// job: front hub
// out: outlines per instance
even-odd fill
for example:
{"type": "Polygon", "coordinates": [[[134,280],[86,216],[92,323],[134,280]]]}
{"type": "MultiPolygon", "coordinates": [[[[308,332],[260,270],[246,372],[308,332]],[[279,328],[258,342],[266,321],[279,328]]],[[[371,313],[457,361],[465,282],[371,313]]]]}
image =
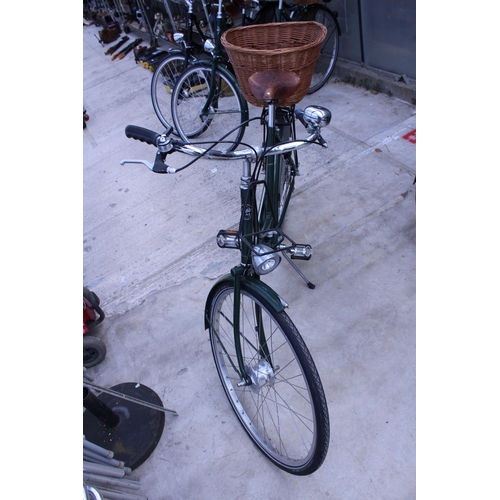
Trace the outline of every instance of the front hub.
{"type": "Polygon", "coordinates": [[[259,393],[262,387],[266,386],[273,387],[275,379],[275,371],[267,361],[262,358],[259,362],[252,366],[246,366],[246,372],[252,383],[250,387],[253,392],[259,393]]]}

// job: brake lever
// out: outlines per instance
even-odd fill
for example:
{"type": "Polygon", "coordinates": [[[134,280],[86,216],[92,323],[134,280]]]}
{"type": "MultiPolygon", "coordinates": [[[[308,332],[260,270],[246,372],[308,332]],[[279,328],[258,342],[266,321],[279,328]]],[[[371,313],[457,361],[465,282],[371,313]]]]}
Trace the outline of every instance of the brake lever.
{"type": "Polygon", "coordinates": [[[143,164],[152,171],[156,173],[172,173],[172,170],[164,162],[167,155],[173,148],[171,144],[171,140],[168,136],[172,133],[173,128],[169,127],[164,134],[160,135],[149,130],[134,126],[130,126],[125,130],[128,130],[128,136],[141,141],[153,145],[155,143],[158,149],[156,154],[154,164],[145,160],[129,159],[121,160],[119,164],[123,165],[126,163],[136,163],[143,164]]]}
{"type": "Polygon", "coordinates": [[[154,163],[149,162],[145,160],[133,159],[129,159],[121,160],[119,164],[123,165],[126,163],[137,163],[142,164],[149,168],[153,172],[162,174],[169,173],[169,166],[164,163],[164,160],[167,154],[157,151],[154,163]]]}
{"type": "Polygon", "coordinates": [[[168,171],[169,169],[168,165],[164,163],[164,161],[167,155],[167,153],[158,150],[155,157],[155,161],[152,170],[153,172],[162,174],[169,173],[168,171]]]}
{"type": "Polygon", "coordinates": [[[127,163],[142,164],[149,168],[151,170],[153,170],[154,166],[155,165],[145,160],[127,159],[125,159],[120,161],[120,165],[123,165],[127,163]]]}

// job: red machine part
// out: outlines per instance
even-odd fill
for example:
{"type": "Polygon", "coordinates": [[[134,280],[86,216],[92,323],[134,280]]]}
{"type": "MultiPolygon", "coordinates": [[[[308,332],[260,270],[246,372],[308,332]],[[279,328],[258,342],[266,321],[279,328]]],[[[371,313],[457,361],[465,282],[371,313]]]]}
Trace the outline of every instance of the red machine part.
{"type": "Polygon", "coordinates": [[[96,311],[94,309],[88,300],[84,297],[83,298],[83,334],[86,334],[89,330],[89,329],[88,325],[89,321],[95,321],[97,317],[96,311]]]}

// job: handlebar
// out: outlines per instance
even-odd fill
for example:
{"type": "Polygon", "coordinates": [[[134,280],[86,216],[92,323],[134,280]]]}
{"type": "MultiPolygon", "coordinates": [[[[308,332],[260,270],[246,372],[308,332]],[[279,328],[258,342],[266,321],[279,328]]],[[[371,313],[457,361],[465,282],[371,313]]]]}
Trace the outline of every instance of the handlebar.
{"type": "Polygon", "coordinates": [[[132,125],[128,125],[125,130],[125,133],[128,138],[132,138],[151,145],[156,146],[157,142],[161,135],[161,134],[155,132],[151,130],[141,127],[132,125]]]}
{"type": "Polygon", "coordinates": [[[245,159],[255,162],[262,157],[282,154],[304,148],[312,144],[318,144],[326,148],[328,143],[321,137],[321,127],[328,125],[331,118],[330,111],[320,106],[308,106],[305,110],[295,109],[295,115],[306,128],[310,135],[306,138],[278,144],[268,149],[261,146],[255,147],[251,146],[240,150],[230,151],[222,151],[213,149],[214,145],[206,149],[169,137],[173,127],[161,134],[145,128],[133,125],[128,125],[125,130],[125,136],[158,147],[154,163],[143,160],[134,160],[128,159],[120,161],[121,166],[127,163],[142,163],[155,173],[176,173],[186,168],[202,157],[209,159],[226,160],[245,159]],[[165,164],[166,155],[175,151],[196,157],[196,160],[181,167],[170,167],[165,164]]]}

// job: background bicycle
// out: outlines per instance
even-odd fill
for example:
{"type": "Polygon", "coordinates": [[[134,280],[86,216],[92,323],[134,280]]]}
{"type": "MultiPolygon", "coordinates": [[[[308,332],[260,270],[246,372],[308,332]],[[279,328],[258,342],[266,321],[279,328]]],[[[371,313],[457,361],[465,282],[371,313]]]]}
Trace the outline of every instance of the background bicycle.
{"type": "Polygon", "coordinates": [[[185,141],[204,141],[213,142],[224,138],[226,142],[217,147],[229,150],[235,149],[243,138],[249,114],[247,103],[238,85],[220,38],[225,31],[226,26],[222,0],[218,0],[216,26],[216,37],[213,43],[206,43],[205,46],[212,56],[210,60],[199,59],[189,64],[185,71],[179,75],[171,96],[171,109],[173,125],[179,136],[185,141]]]}
{"type": "MultiPolygon", "coordinates": [[[[169,47],[170,55],[166,58],[156,67],[152,77],[150,91],[153,108],[159,120],[165,128],[172,126],[173,122],[171,116],[171,95],[178,77],[187,66],[199,58],[209,59],[210,55],[204,51],[204,45],[207,39],[215,40],[215,32],[213,28],[208,22],[212,8],[211,4],[206,5],[205,0],[200,0],[204,13],[204,18],[201,23],[194,11],[193,0],[182,0],[185,12],[184,28],[182,32],[178,31],[172,35],[178,47],[169,47]],[[196,44],[194,40],[195,33],[198,38],[196,44]]],[[[177,135],[175,128],[172,132],[177,135]]]]}
{"type": "MultiPolygon", "coordinates": [[[[227,140],[233,143],[227,147],[233,149],[242,139],[245,128],[239,126],[248,119],[248,107],[238,87],[226,55],[220,43],[220,34],[226,30],[226,19],[221,0],[217,4],[216,15],[210,10],[208,24],[216,22],[211,31],[215,33],[215,39],[205,38],[204,48],[209,57],[193,57],[193,32],[195,24],[191,0],[184,0],[188,8],[187,40],[182,51],[175,52],[158,66],[153,75],[151,85],[151,95],[154,109],[162,124],[167,128],[173,126],[174,132],[186,141],[197,139],[216,140],[225,135],[227,140]],[[232,129],[233,133],[225,134],[232,129]],[[180,79],[180,85],[175,87],[180,79]]],[[[185,37],[179,34],[178,39],[183,44],[185,37]]]]}

